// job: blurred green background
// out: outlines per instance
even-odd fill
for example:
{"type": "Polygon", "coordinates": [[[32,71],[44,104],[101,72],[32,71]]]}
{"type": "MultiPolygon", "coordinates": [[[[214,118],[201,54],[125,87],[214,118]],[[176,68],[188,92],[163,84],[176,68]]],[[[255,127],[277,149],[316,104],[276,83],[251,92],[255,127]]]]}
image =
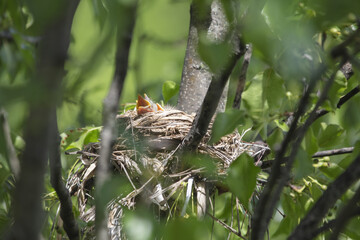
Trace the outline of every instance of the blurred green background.
{"type": "MultiPolygon", "coordinates": [[[[183,62],[185,53],[189,23],[189,15],[190,1],[179,1],[156,0],[152,1],[141,1],[137,13],[137,20],[130,52],[129,68],[121,98],[121,103],[134,103],[138,94],[147,93],[153,100],[158,101],[162,100],[162,84],[166,81],[172,81],[180,83],[183,62]]],[[[102,27],[97,20],[96,12],[91,1],[81,1],[75,16],[72,32],[73,39],[69,50],[71,58],[67,65],[68,75],[65,86],[72,88],[77,82],[81,82],[80,87],[76,84],[76,89],[66,96],[64,104],[60,107],[59,118],[59,127],[62,131],[68,128],[89,125],[101,125],[102,101],[106,96],[114,71],[114,57],[115,53],[114,30],[108,26],[102,27]]],[[[176,104],[176,99],[172,99],[171,104],[176,104]]]]}

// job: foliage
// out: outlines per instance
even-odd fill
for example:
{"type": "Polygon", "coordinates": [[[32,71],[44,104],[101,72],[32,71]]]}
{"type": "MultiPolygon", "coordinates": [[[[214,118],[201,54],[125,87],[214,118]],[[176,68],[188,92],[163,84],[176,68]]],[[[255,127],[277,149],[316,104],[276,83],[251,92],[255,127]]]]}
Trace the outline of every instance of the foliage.
{"type": "MultiPolygon", "coordinates": [[[[261,14],[256,12],[257,1],[245,0],[240,2],[234,17],[240,24],[241,35],[246,43],[252,43],[254,49],[240,110],[231,109],[241,64],[234,69],[229,83],[228,106],[226,112],[218,114],[213,125],[212,142],[233,131],[251,129],[244,137],[245,141],[252,142],[260,138],[267,142],[272,150],[267,158],[271,161],[289,129],[289,121],[298,107],[299,102],[309,84],[310,75],[323,64],[329,66],[325,76],[330,77],[339,62],[331,57],[331,50],[360,28],[356,23],[360,14],[360,1],[333,1],[267,0],[261,14]],[[255,9],[252,14],[243,14],[250,10],[255,9]]],[[[356,95],[340,108],[336,107],[340,98],[360,84],[359,65],[353,64],[354,75],[348,81],[339,70],[325,102],[320,108],[330,112],[314,122],[307,131],[296,157],[295,165],[291,172],[291,180],[281,193],[278,209],[270,223],[269,234],[271,239],[283,239],[289,235],[330,184],[344,171],[358,154],[359,149],[360,119],[359,106],[360,96],[356,95]],[[356,150],[351,154],[312,158],[316,152],[354,146],[356,150]]],[[[114,55],[115,43],[111,25],[111,18],[107,18],[109,1],[81,1],[72,28],[72,40],[66,65],[67,74],[62,86],[62,101],[58,108],[58,119],[62,140],[63,179],[67,178],[69,170],[74,164],[74,156],[65,156],[64,152],[82,149],[86,144],[99,141],[101,128],[101,105],[109,86],[114,69],[114,55]]],[[[163,100],[166,104],[175,105],[179,89],[189,21],[189,11],[190,1],[141,1],[138,11],[137,21],[131,49],[128,73],[121,101],[123,110],[133,109],[136,94],[145,92],[156,101],[163,100]]],[[[0,106],[8,112],[12,139],[20,157],[25,146],[22,140],[29,110],[26,99],[36,99],[38,90],[33,87],[30,80],[36,65],[36,49],[41,38],[35,9],[42,4],[37,1],[30,6],[18,1],[6,0],[0,2],[0,106]]],[[[244,154],[231,165],[225,183],[232,193],[214,192],[215,205],[214,215],[229,225],[236,226],[241,224],[239,231],[245,237],[260,189],[255,183],[268,178],[268,172],[260,171],[249,157],[244,154]]],[[[207,219],[201,223],[195,219],[195,210],[189,205],[186,217],[168,220],[166,224],[151,217],[155,210],[143,209],[127,213],[125,220],[125,230],[132,239],[154,239],[159,231],[165,239],[210,239],[223,239],[228,233],[222,226],[207,219]],[[140,236],[136,233],[138,229],[145,229],[140,236]]],[[[0,135],[0,237],[8,229],[12,219],[12,195],[15,181],[9,166],[8,156],[2,129],[0,135]]],[[[228,45],[216,45],[201,38],[199,52],[210,68],[216,71],[223,67],[220,63],[226,58],[230,49],[228,45]]],[[[46,219],[43,233],[45,238],[56,239],[56,234],[52,229],[57,223],[57,198],[47,179],[45,193],[46,219]]],[[[336,218],[340,211],[353,196],[359,185],[358,180],[336,203],[321,222],[326,223],[336,218]]],[[[303,125],[314,107],[326,82],[318,81],[310,96],[310,102],[299,122],[303,125]]],[[[342,230],[343,238],[360,239],[360,218],[358,214],[342,230]]],[[[113,189],[119,192],[121,181],[116,179],[109,182],[107,195],[113,189]]],[[[184,201],[184,192],[179,192],[177,204],[181,205],[184,201]]],[[[348,46],[347,50],[351,55],[358,47],[348,46]]],[[[353,55],[354,62],[359,64],[359,53],[353,55]]],[[[327,239],[327,233],[322,233],[316,239],[327,239]]],[[[233,233],[229,239],[238,239],[233,233]]],[[[50,16],[39,16],[46,19],[50,16]]]]}

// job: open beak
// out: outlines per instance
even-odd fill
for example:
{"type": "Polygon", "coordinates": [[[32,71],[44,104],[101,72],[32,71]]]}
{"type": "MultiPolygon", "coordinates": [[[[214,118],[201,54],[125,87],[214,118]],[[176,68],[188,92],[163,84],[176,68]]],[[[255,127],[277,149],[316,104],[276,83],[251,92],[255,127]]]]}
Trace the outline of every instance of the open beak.
{"type": "Polygon", "coordinates": [[[144,94],[144,98],[140,95],[138,95],[138,98],[136,106],[137,112],[138,115],[143,114],[149,112],[164,111],[164,109],[158,104],[153,103],[150,99],[146,94],[144,94]]]}

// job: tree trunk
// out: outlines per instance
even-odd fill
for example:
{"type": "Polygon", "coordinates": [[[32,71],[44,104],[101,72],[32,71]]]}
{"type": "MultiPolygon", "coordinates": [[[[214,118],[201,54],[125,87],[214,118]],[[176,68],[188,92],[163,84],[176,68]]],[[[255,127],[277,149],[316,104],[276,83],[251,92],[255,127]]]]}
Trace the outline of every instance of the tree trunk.
{"type": "MultiPolygon", "coordinates": [[[[187,46],[183,69],[179,95],[178,102],[178,109],[188,113],[196,113],[204,99],[206,93],[210,84],[213,74],[200,57],[198,53],[199,34],[206,33],[209,40],[218,43],[223,42],[229,30],[229,23],[228,23],[222,7],[218,0],[214,0],[211,5],[202,4],[201,1],[193,0],[190,11],[190,26],[187,46]]],[[[227,92],[228,87],[226,87],[218,106],[218,111],[225,111],[227,92]]]]}

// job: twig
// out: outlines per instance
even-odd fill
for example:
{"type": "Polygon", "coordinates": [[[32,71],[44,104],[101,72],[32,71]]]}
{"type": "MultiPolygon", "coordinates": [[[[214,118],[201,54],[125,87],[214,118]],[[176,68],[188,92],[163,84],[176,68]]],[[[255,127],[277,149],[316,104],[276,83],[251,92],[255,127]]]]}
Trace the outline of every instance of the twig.
{"type": "Polygon", "coordinates": [[[214,220],[221,225],[226,229],[228,230],[237,236],[245,240],[246,240],[246,238],[242,236],[240,232],[238,232],[233,228],[228,225],[219,219],[213,216],[212,214],[208,213],[206,214],[208,215],[214,220]]]}
{"type": "MultiPolygon", "coordinates": [[[[231,218],[230,227],[232,227],[233,223],[233,198],[234,194],[232,192],[231,197],[231,208],[230,206],[231,210],[231,218]]],[[[232,233],[229,232],[227,239],[228,240],[230,239],[230,234],[232,233]]]]}
{"type": "Polygon", "coordinates": [[[337,105],[337,108],[339,108],[350,99],[358,93],[360,92],[360,87],[358,86],[357,86],[345,95],[342,97],[340,99],[337,105]]]}
{"type": "MultiPolygon", "coordinates": [[[[10,42],[14,41],[14,39],[13,35],[14,31],[3,31],[1,32],[0,33],[0,40],[4,39],[10,42]]],[[[20,34],[21,38],[30,43],[35,44],[41,41],[41,37],[28,36],[20,34]]]]}
{"type": "Polygon", "coordinates": [[[335,180],[331,183],[314,205],[304,218],[302,219],[300,223],[295,229],[290,236],[289,240],[305,239],[309,239],[317,229],[318,224],[324,217],[328,211],[343,194],[347,191],[350,186],[360,178],[360,154],[355,159],[345,171],[335,180]]]}
{"type": "Polygon", "coordinates": [[[352,153],[354,149],[354,147],[347,147],[345,148],[337,149],[321,151],[315,153],[312,157],[312,158],[328,156],[337,155],[343,154],[352,153]]]}
{"type": "MultiPolygon", "coordinates": [[[[344,104],[358,93],[360,92],[360,87],[358,86],[357,86],[345,95],[339,99],[339,101],[337,105],[337,108],[339,108],[344,104]]],[[[330,112],[324,109],[321,109],[317,111],[317,117],[316,115],[315,120],[319,118],[328,113],[330,112]]]]}
{"type": "Polygon", "coordinates": [[[110,160],[112,152],[112,148],[116,135],[114,137],[116,121],[116,116],[120,97],[127,72],[128,63],[128,59],[130,48],[133,30],[135,24],[137,3],[136,2],[132,4],[119,6],[123,9],[123,14],[126,14],[126,22],[117,23],[116,41],[115,71],[112,83],[107,96],[104,101],[103,108],[103,129],[101,135],[101,144],[100,157],[97,163],[96,182],[96,197],[95,199],[96,203],[95,214],[96,218],[95,225],[97,239],[108,239],[106,205],[100,199],[103,186],[110,176],[109,177],[110,160]]]}
{"type": "Polygon", "coordinates": [[[245,86],[246,80],[247,70],[250,63],[252,52],[252,46],[253,45],[250,44],[246,45],[246,51],[244,55],[244,58],[240,73],[238,81],[238,83],[234,100],[233,104],[233,108],[238,109],[240,108],[241,100],[243,91],[245,86]]]}
{"type": "MultiPolygon", "coordinates": [[[[344,147],[346,148],[328,150],[316,152],[313,156],[312,154],[312,158],[317,158],[321,157],[337,155],[344,154],[352,153],[354,149],[354,147],[344,147]]],[[[274,160],[269,160],[262,162],[262,163],[260,167],[263,169],[269,168],[270,167],[274,164],[274,160]]],[[[283,157],[281,163],[285,163],[288,159],[288,155],[287,157],[283,157]]]]}
{"type": "Polygon", "coordinates": [[[50,181],[58,196],[60,203],[60,216],[63,221],[64,229],[68,235],[69,239],[79,239],[79,228],[75,219],[73,212],[73,208],[71,198],[69,192],[64,183],[62,179],[62,169],[61,160],[60,147],[61,139],[59,135],[57,122],[56,109],[53,109],[51,120],[51,135],[49,151],[50,175],[50,181]]]}
{"type": "Polygon", "coordinates": [[[236,198],[236,206],[237,218],[238,232],[241,232],[242,225],[240,228],[240,221],[239,206],[239,201],[237,197],[236,198]]]}
{"type": "Polygon", "coordinates": [[[5,110],[1,108],[0,113],[0,120],[2,124],[2,130],[3,128],[5,142],[8,156],[8,163],[13,174],[14,174],[16,180],[17,179],[18,179],[20,172],[20,163],[18,158],[16,154],[15,148],[12,141],[10,132],[10,128],[7,119],[7,114],[5,110]]]}

